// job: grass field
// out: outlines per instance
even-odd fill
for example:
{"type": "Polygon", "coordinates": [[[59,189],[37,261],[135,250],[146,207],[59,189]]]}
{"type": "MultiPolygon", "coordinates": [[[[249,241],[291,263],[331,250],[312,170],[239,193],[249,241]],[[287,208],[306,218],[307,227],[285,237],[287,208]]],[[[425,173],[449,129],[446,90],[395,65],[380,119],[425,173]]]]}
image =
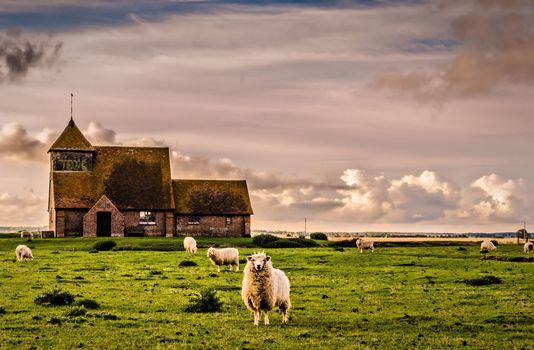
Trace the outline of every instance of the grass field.
{"type": "MultiPolygon", "coordinates": [[[[132,250],[89,253],[95,239],[37,239],[1,238],[0,243],[0,308],[0,348],[41,349],[203,349],[445,349],[534,349],[534,263],[484,260],[477,246],[395,247],[376,248],[375,253],[360,254],[352,247],[339,252],[329,247],[267,250],[275,267],[283,269],[290,279],[292,304],[290,324],[282,325],[280,314],[271,313],[271,326],[253,327],[252,317],[240,298],[242,272],[217,272],[207,259],[203,248],[192,258],[199,266],[181,267],[177,265],[187,257],[184,251],[164,251],[181,247],[182,238],[129,238],[115,239],[118,245],[132,250]],[[48,307],[34,304],[35,297],[56,287],[81,297],[95,299],[101,307],[77,316],[73,306],[48,307]],[[206,287],[215,288],[224,304],[222,313],[184,313],[191,296],[206,287]],[[35,260],[28,262],[14,262],[14,248],[22,242],[33,249],[35,260]],[[465,284],[465,280],[489,276],[500,278],[503,284],[480,286],[465,284]]],[[[201,248],[213,244],[240,245],[241,257],[253,252],[249,239],[201,239],[201,248]]],[[[489,254],[499,257],[522,257],[522,246],[500,245],[497,251],[489,254]]]]}

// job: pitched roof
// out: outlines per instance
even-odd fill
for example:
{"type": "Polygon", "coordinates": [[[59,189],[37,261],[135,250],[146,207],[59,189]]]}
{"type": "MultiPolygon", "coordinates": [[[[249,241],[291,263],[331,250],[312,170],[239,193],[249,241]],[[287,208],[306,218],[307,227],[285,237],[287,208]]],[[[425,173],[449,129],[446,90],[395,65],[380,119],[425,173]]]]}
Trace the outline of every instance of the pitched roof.
{"type": "Polygon", "coordinates": [[[53,150],[72,150],[93,151],[95,150],[89,141],[84,136],[76,125],[72,118],[71,118],[67,126],[56,140],[52,145],[49,150],[49,152],[53,150]]]}
{"type": "Polygon", "coordinates": [[[244,180],[233,181],[227,180],[173,180],[172,181],[176,213],[185,215],[194,214],[202,215],[203,214],[212,215],[239,214],[244,215],[249,214],[253,214],[246,181],[244,180]]]}
{"type": "Polygon", "coordinates": [[[54,202],[56,208],[90,208],[105,194],[119,209],[156,210],[174,210],[174,200],[172,192],[169,152],[168,147],[126,147],[94,146],[96,153],[92,171],[58,171],[52,173],[54,202]]]}

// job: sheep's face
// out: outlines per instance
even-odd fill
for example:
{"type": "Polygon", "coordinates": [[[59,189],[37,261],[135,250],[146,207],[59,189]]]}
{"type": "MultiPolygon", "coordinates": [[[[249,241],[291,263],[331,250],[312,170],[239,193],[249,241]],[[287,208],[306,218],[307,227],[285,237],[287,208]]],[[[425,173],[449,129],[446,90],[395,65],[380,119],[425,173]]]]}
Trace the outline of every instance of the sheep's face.
{"type": "Polygon", "coordinates": [[[211,258],[212,257],[214,253],[214,249],[210,247],[207,252],[207,257],[211,258]]]}
{"type": "Polygon", "coordinates": [[[258,271],[262,271],[267,262],[270,261],[270,256],[266,256],[265,254],[254,254],[256,255],[248,256],[247,259],[251,264],[253,268],[253,270],[258,271]]]}

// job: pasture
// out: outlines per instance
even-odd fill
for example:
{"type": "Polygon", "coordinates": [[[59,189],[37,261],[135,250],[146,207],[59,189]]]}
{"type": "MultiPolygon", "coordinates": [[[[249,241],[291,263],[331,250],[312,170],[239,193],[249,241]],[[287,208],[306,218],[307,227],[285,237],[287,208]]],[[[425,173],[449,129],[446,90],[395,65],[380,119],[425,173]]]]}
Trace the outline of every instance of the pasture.
{"type": "MultiPolygon", "coordinates": [[[[245,307],[240,296],[243,262],[239,272],[228,272],[224,267],[219,274],[206,257],[206,247],[211,244],[240,246],[241,259],[256,250],[249,239],[198,239],[199,252],[190,259],[199,265],[179,267],[179,263],[187,258],[185,251],[175,251],[181,247],[182,238],[114,238],[119,247],[131,249],[93,253],[88,252],[97,239],[36,239],[30,242],[19,238],[0,238],[0,348],[35,349],[204,349],[466,349],[533,349],[534,342],[534,263],[483,259],[478,246],[377,247],[374,253],[359,254],[354,247],[338,251],[330,247],[267,249],[275,267],[284,270],[290,279],[292,305],[289,324],[282,326],[280,314],[271,313],[271,325],[254,327],[251,313],[245,307]],[[89,298],[98,302],[101,308],[73,312],[74,306],[49,307],[33,303],[38,296],[55,288],[73,293],[78,299],[89,298]],[[184,311],[191,297],[204,288],[214,288],[223,303],[223,311],[214,313],[188,313],[184,311]],[[36,260],[28,262],[15,262],[14,247],[22,243],[32,248],[36,260]],[[464,281],[492,275],[501,280],[502,284],[472,285],[464,281]]],[[[498,258],[523,257],[522,246],[500,245],[496,251],[489,254],[498,258]]]]}

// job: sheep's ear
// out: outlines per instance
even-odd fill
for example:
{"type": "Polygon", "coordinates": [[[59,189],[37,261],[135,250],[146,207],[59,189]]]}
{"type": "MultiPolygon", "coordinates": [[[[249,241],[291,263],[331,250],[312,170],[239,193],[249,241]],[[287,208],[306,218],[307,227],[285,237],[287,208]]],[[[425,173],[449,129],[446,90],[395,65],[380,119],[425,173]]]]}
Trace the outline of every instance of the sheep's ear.
{"type": "Polygon", "coordinates": [[[270,256],[266,256],[265,260],[268,261],[270,261],[271,257],[270,256]]]}
{"type": "Polygon", "coordinates": [[[252,261],[252,257],[251,256],[247,256],[247,259],[248,261],[252,261]]]}

